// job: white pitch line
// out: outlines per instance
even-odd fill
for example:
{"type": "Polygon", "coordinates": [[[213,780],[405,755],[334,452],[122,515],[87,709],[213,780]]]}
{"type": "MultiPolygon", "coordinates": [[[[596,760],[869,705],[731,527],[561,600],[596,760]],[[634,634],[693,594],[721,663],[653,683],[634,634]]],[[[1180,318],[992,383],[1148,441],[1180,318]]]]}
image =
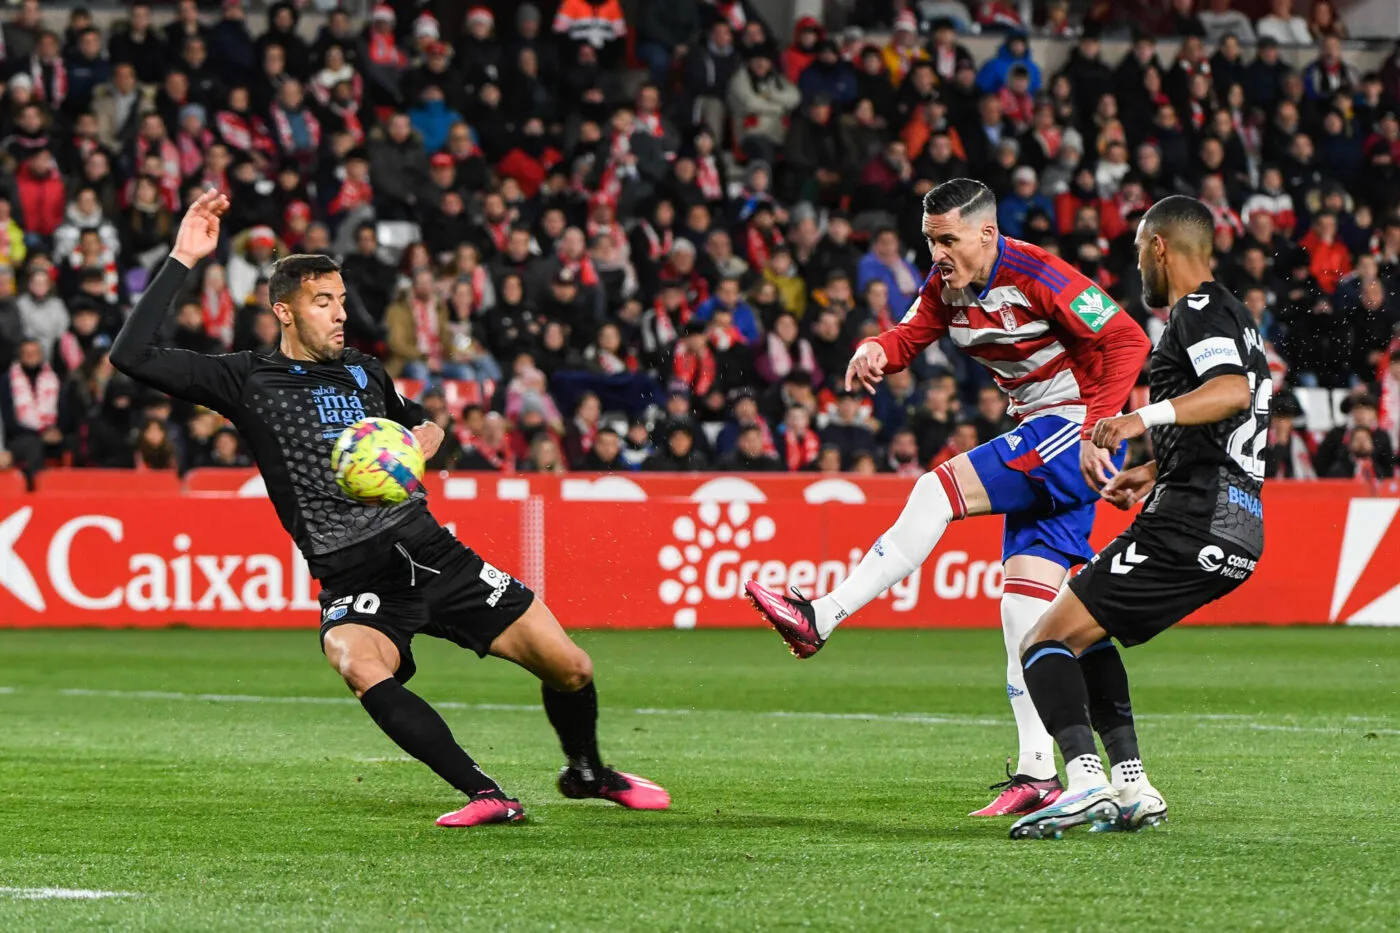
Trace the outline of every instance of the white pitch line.
{"type": "MultiPolygon", "coordinates": [[[[731,715],[778,719],[798,719],[897,723],[981,728],[1006,725],[1003,719],[952,714],[922,713],[848,713],[772,710],[767,711],[665,708],[633,708],[613,712],[658,716],[731,715]]],[[[1387,736],[1400,736],[1400,728],[1366,728],[1366,722],[1387,722],[1392,720],[1363,717],[1345,717],[1345,724],[1314,726],[1264,722],[1260,717],[1247,714],[1216,714],[1162,713],[1136,717],[1141,721],[1151,722],[1171,720],[1191,722],[1198,727],[1309,734],[1337,734],[1352,728],[1387,736]]],[[[313,705],[358,705],[358,701],[349,697],[278,696],[152,691],[136,691],[67,688],[53,691],[62,696],[190,702],[313,705]]],[[[432,704],[439,709],[496,712],[540,712],[543,707],[533,704],[468,703],[455,701],[439,701],[432,704]]],[[[20,688],[0,687],[0,694],[21,693],[20,688]]]]}
{"type": "Polygon", "coordinates": [[[139,893],[127,892],[44,887],[32,888],[9,887],[0,887],[0,897],[19,900],[49,900],[53,899],[80,900],[90,900],[141,896],[139,893]]]}

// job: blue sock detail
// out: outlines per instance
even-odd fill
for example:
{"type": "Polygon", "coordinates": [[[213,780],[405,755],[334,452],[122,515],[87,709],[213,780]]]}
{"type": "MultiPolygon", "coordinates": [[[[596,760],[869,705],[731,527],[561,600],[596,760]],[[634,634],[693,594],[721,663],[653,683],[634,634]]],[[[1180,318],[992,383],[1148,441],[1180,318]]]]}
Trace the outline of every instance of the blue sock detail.
{"type": "Polygon", "coordinates": [[[1106,638],[1092,645],[1080,654],[1081,658],[1090,654],[1101,650],[1114,648],[1111,638],[1106,638]]]}
{"type": "Polygon", "coordinates": [[[1038,660],[1043,657],[1050,655],[1064,655],[1074,660],[1074,654],[1066,648],[1060,647],[1045,647],[1040,649],[1026,659],[1023,665],[1023,669],[1028,669],[1038,660]]]}

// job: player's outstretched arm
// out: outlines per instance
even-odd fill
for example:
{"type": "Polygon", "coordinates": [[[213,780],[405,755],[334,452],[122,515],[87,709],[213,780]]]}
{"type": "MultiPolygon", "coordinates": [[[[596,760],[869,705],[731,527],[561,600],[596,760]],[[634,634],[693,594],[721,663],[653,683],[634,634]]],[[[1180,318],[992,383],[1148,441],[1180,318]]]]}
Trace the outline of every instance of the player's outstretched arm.
{"type": "Polygon", "coordinates": [[[182,399],[222,410],[237,397],[241,380],[240,354],[212,357],[190,351],[157,347],[157,334],[192,267],[215,250],[219,234],[219,219],[228,206],[227,196],[209,190],[193,203],[181,224],[173,250],[146,288],[113,344],[109,357],[114,367],[133,378],[182,399]]]}
{"type": "Polygon", "coordinates": [[[1093,443],[1101,448],[1114,449],[1124,440],[1139,436],[1152,427],[1165,424],[1194,425],[1214,424],[1250,408],[1253,403],[1248,377],[1236,374],[1215,376],[1190,392],[1175,398],[1151,404],[1128,414],[1099,420],[1094,427],[1093,443]]]}

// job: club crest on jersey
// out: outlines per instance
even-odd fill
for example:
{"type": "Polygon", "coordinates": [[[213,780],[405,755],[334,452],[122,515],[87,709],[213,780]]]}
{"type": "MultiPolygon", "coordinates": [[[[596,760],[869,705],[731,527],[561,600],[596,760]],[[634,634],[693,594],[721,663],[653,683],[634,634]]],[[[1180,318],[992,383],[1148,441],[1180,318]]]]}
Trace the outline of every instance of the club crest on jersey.
{"type": "Polygon", "coordinates": [[[1080,317],[1092,331],[1098,332],[1114,314],[1121,310],[1097,285],[1091,285],[1070,302],[1070,310],[1080,317]]]}
{"type": "Polygon", "coordinates": [[[1004,328],[1008,331],[1015,331],[1018,325],[1014,311],[1008,306],[1003,306],[1000,311],[1001,318],[1004,328]]]}
{"type": "Polygon", "coordinates": [[[354,379],[357,385],[362,389],[366,387],[368,379],[367,374],[363,366],[356,364],[346,364],[346,369],[354,379]]]}

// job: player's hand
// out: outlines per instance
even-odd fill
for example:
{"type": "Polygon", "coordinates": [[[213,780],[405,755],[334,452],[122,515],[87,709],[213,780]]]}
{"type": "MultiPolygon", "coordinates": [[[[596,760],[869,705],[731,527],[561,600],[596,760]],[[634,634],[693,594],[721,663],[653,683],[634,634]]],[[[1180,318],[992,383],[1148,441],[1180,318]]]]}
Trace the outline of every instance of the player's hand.
{"type": "Polygon", "coordinates": [[[1101,497],[1121,510],[1126,510],[1145,499],[1154,487],[1156,475],[1155,464],[1147,464],[1117,473],[1101,490],[1101,497]]]}
{"type": "Polygon", "coordinates": [[[202,193],[189,207],[179,227],[171,257],[188,267],[192,267],[201,260],[214,252],[218,244],[220,231],[220,218],[228,210],[230,203],[227,196],[211,188],[202,193]]]}
{"type": "Polygon", "coordinates": [[[1095,445],[1110,451],[1115,451],[1123,441],[1140,436],[1145,433],[1147,429],[1140,415],[1135,412],[1099,420],[1093,429],[1092,440],[1095,445]]]}
{"type": "Polygon", "coordinates": [[[426,422],[413,428],[412,432],[419,444],[425,461],[431,459],[438,450],[445,437],[445,433],[442,427],[432,422],[426,422]]]}
{"type": "Polygon", "coordinates": [[[856,381],[873,394],[877,386],[882,381],[884,369],[888,362],[884,349],[878,342],[872,341],[859,345],[848,366],[845,377],[845,389],[852,390],[856,381]]]}
{"type": "Polygon", "coordinates": [[[1080,464],[1081,472],[1089,486],[1096,491],[1102,490],[1119,471],[1112,461],[1112,451],[1103,449],[1097,446],[1091,440],[1082,440],[1081,445],[1080,464]]]}

